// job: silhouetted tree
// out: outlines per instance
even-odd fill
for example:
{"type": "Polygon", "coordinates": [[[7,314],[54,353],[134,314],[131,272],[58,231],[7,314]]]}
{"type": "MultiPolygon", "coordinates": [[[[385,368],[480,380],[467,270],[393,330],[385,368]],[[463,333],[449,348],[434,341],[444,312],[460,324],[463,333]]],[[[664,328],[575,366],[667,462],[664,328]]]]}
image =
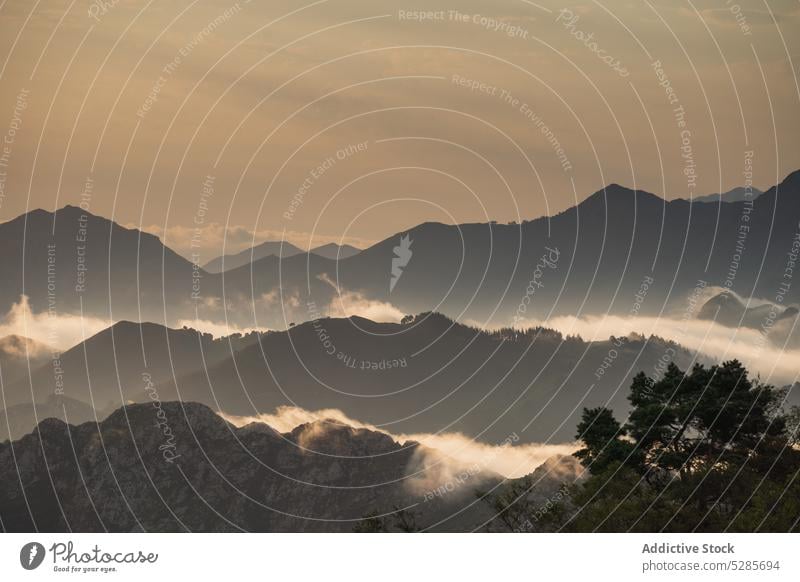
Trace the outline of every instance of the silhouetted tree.
{"type": "MultiPolygon", "coordinates": [[[[584,445],[575,455],[590,473],[588,479],[572,487],[569,500],[547,516],[554,529],[570,531],[797,531],[800,527],[800,452],[797,448],[800,410],[794,408],[786,414],[781,408],[785,394],[771,386],[750,379],[746,369],[736,360],[707,368],[698,364],[686,373],[671,363],[658,381],[639,373],[632,381],[629,399],[632,408],[626,423],[619,423],[608,408],[585,409],[576,436],[584,445]]],[[[513,500],[496,497],[490,502],[495,504],[499,523],[506,521],[498,514],[511,512],[516,522],[525,518],[507,507],[513,500]]]]}

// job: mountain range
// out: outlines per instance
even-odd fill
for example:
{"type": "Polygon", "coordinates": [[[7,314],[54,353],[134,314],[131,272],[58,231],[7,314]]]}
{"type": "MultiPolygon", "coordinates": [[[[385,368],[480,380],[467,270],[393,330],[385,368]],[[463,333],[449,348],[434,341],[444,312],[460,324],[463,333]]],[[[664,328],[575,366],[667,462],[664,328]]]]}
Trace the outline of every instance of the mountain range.
{"type": "MultiPolygon", "coordinates": [[[[307,253],[298,247],[286,241],[268,241],[238,253],[215,258],[203,265],[203,269],[209,273],[219,273],[249,264],[264,257],[273,256],[280,258],[286,258],[307,253]]],[[[346,259],[359,253],[361,249],[348,245],[338,245],[333,242],[310,249],[308,253],[332,260],[346,259]]]]}
{"type": "Polygon", "coordinates": [[[571,441],[581,406],[609,405],[623,413],[627,408],[626,393],[632,376],[642,369],[654,376],[671,360],[685,368],[692,364],[694,354],[664,339],[635,336],[590,342],[543,328],[491,332],[459,324],[440,314],[424,313],[398,324],[374,322],[360,317],[315,319],[282,331],[217,339],[190,329],[170,329],[157,324],[121,322],[101,332],[60,355],[58,379],[49,360],[24,378],[4,385],[3,395],[9,409],[0,415],[0,433],[19,438],[43,418],[38,409],[60,412],[59,400],[64,399],[70,423],[95,420],[124,404],[158,399],[198,402],[231,416],[256,417],[287,405],[307,410],[338,409],[347,416],[397,434],[458,432],[487,444],[500,443],[513,431],[523,443],[571,441]]]}

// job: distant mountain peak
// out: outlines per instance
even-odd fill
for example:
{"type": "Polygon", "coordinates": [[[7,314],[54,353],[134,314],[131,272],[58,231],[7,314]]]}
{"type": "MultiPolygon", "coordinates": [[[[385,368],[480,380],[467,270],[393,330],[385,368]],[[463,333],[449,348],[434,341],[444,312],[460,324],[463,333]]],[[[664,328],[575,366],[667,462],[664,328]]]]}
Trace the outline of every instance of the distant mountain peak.
{"type": "Polygon", "coordinates": [[[617,203],[628,203],[632,202],[641,203],[656,201],[662,205],[664,203],[664,199],[655,194],[642,190],[634,189],[615,183],[610,183],[586,198],[583,202],[579,203],[577,207],[581,207],[585,204],[593,204],[602,202],[617,203]]]}
{"type": "Polygon", "coordinates": [[[321,245],[313,248],[308,252],[325,258],[334,260],[339,259],[347,259],[361,252],[361,249],[345,244],[339,245],[335,243],[327,243],[329,244],[321,245]]]}

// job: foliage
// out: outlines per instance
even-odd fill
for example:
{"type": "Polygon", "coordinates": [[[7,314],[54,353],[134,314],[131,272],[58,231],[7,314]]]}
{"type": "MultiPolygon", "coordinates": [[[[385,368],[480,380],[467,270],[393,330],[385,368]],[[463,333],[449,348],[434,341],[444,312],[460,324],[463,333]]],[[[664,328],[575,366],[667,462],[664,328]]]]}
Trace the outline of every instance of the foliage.
{"type": "MultiPolygon", "coordinates": [[[[800,412],[796,407],[786,414],[781,408],[784,392],[750,379],[745,368],[736,360],[708,368],[698,365],[685,373],[672,363],[657,382],[640,373],[633,379],[629,397],[631,412],[625,424],[619,422],[608,408],[584,409],[576,436],[584,445],[575,455],[588,470],[589,478],[572,488],[571,498],[549,517],[557,521],[555,529],[566,531],[712,532],[727,531],[800,531],[800,452],[797,447],[800,412]]],[[[509,509],[513,499],[491,499],[497,513],[511,512],[517,522],[525,517],[509,509]]]]}
{"type": "Polygon", "coordinates": [[[399,532],[409,533],[420,531],[421,527],[418,524],[418,515],[414,511],[394,506],[392,512],[387,515],[381,515],[376,511],[371,512],[363,517],[354,527],[353,531],[357,533],[376,533],[399,532]]]}

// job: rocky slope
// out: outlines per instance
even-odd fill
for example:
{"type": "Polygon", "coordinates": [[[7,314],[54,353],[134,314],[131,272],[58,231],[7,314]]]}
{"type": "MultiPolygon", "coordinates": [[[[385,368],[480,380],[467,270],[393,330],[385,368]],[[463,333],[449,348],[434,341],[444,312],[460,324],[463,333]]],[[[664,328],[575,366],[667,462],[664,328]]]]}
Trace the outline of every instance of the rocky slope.
{"type": "Polygon", "coordinates": [[[475,500],[475,489],[491,490],[501,482],[499,476],[475,471],[461,488],[446,495],[428,495],[412,482],[423,466],[419,456],[426,451],[415,442],[400,444],[385,434],[328,421],[302,425],[282,435],[263,423],[236,428],[200,403],[156,403],[125,406],[101,422],[73,426],[56,419],[43,420],[34,432],[15,442],[0,444],[0,520],[4,531],[352,531],[365,515],[391,513],[403,508],[421,528],[471,530],[492,517],[487,504],[475,500]]]}

